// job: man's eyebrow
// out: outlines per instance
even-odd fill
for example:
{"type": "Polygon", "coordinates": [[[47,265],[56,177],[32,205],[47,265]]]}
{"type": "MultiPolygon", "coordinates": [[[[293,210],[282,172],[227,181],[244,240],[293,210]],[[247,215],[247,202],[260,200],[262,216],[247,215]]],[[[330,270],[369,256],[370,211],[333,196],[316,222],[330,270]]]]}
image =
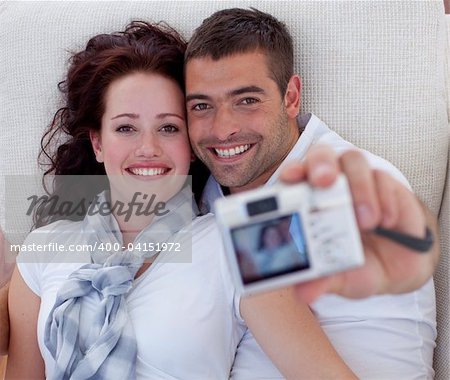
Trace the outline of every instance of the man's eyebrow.
{"type": "Polygon", "coordinates": [[[264,89],[261,88],[257,86],[251,85],[253,86],[247,86],[236,89],[229,92],[229,96],[234,96],[241,95],[247,93],[265,93],[264,89]]]}
{"type": "Polygon", "coordinates": [[[112,120],[122,117],[128,117],[134,119],[140,118],[139,117],[139,115],[134,113],[122,113],[124,114],[120,114],[113,117],[110,119],[112,120]]]}
{"type": "MultiPolygon", "coordinates": [[[[241,95],[247,93],[261,93],[259,94],[266,93],[264,89],[257,86],[252,85],[250,86],[246,86],[231,90],[227,93],[227,97],[231,97],[241,95]]],[[[196,100],[208,100],[211,98],[207,95],[201,94],[192,93],[194,94],[188,94],[186,97],[186,102],[188,102],[195,99],[196,100]]]]}
{"type": "Polygon", "coordinates": [[[186,102],[188,102],[192,100],[206,100],[210,99],[210,97],[206,95],[201,94],[197,94],[193,93],[195,94],[190,94],[186,95],[186,102]]]}

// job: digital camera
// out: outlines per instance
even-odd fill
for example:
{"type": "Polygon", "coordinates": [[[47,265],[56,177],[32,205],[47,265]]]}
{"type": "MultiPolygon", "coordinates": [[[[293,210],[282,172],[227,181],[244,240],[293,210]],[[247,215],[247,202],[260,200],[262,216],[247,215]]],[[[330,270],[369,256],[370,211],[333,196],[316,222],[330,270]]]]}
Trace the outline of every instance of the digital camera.
{"type": "Polygon", "coordinates": [[[364,256],[359,232],[352,205],[352,201],[346,178],[342,174],[330,188],[314,188],[305,183],[293,185],[279,184],[218,199],[215,204],[216,216],[223,236],[230,269],[238,290],[242,294],[246,294],[269,290],[316,278],[362,265],[364,261],[364,256]]]}

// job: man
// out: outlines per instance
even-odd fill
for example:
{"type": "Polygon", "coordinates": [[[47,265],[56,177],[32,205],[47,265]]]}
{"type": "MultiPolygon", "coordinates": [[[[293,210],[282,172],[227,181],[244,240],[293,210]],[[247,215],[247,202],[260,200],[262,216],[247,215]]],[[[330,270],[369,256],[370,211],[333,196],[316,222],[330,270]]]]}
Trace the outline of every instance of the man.
{"type": "MultiPolygon", "coordinates": [[[[203,211],[213,211],[213,201],[219,197],[273,183],[280,178],[289,182],[307,180],[314,186],[329,187],[340,170],[346,175],[350,185],[357,219],[362,236],[366,259],[364,267],[296,287],[304,302],[310,301],[326,291],[352,298],[359,298],[378,294],[407,292],[424,285],[419,291],[401,296],[373,297],[363,301],[351,301],[332,296],[324,296],[311,306],[332,343],[358,377],[420,376],[429,377],[432,373],[431,363],[435,334],[433,282],[427,282],[440,254],[435,243],[426,255],[418,255],[414,250],[372,233],[377,225],[422,239],[431,231],[436,236],[436,221],[409,189],[406,179],[389,163],[367,152],[359,151],[330,130],[316,115],[299,116],[301,81],[293,72],[292,40],[284,25],[271,16],[255,10],[230,9],[217,12],[205,20],[190,39],[185,61],[187,111],[190,139],[196,154],[213,173],[206,186],[202,205],[203,211]],[[423,329],[419,341],[414,340],[418,329],[423,329]],[[421,338],[427,342],[427,346],[419,350],[421,338]],[[359,355],[369,356],[367,365],[359,355]],[[393,354],[384,355],[385,349],[391,350],[393,354]],[[414,349],[414,359],[407,356],[414,349]]],[[[241,344],[258,359],[258,349],[250,334],[246,334],[241,344]]],[[[240,358],[238,353],[235,363],[235,376],[245,376],[244,362],[249,363],[250,357],[240,358]]],[[[247,372],[249,379],[276,374],[266,367],[259,374],[247,372]]]]}

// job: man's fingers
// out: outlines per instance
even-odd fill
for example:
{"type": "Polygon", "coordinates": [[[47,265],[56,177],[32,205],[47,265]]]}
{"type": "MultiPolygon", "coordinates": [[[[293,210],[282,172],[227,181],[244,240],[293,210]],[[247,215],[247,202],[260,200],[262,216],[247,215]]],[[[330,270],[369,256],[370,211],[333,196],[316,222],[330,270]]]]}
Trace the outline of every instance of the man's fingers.
{"type": "Polygon", "coordinates": [[[310,149],[306,158],[306,167],[308,180],[311,185],[318,187],[326,187],[331,185],[335,180],[340,171],[338,164],[338,159],[336,153],[328,146],[318,144],[310,149]]]}
{"type": "Polygon", "coordinates": [[[347,151],[340,156],[341,167],[347,177],[353,200],[357,219],[359,227],[363,230],[368,230],[377,226],[380,221],[380,212],[375,181],[368,163],[359,151],[347,151]]]}
{"type": "Polygon", "coordinates": [[[381,220],[380,225],[385,228],[394,228],[398,222],[399,214],[397,199],[397,188],[395,183],[391,176],[384,172],[377,170],[375,170],[373,174],[376,186],[380,209],[381,211],[381,220]]]}
{"type": "Polygon", "coordinates": [[[286,165],[281,172],[280,177],[281,180],[288,183],[294,183],[306,180],[308,180],[311,185],[319,187],[326,187],[332,184],[340,171],[338,165],[338,159],[334,151],[329,146],[323,145],[315,145],[309,150],[304,162],[292,162],[286,165]]]}
{"type": "Polygon", "coordinates": [[[397,188],[395,201],[399,214],[397,220],[395,229],[417,237],[422,238],[425,236],[425,231],[427,223],[425,211],[423,205],[410,190],[401,185],[397,188]]]}
{"type": "Polygon", "coordinates": [[[402,184],[387,174],[381,171],[375,170],[373,174],[376,183],[378,199],[381,212],[381,218],[380,225],[385,228],[395,230],[419,237],[423,237],[426,223],[423,209],[420,202],[413,193],[402,184]]]}
{"type": "Polygon", "coordinates": [[[281,181],[288,183],[295,183],[300,182],[306,179],[306,168],[304,164],[299,162],[291,162],[287,164],[286,164],[282,171],[281,172],[280,177],[281,181]]]}

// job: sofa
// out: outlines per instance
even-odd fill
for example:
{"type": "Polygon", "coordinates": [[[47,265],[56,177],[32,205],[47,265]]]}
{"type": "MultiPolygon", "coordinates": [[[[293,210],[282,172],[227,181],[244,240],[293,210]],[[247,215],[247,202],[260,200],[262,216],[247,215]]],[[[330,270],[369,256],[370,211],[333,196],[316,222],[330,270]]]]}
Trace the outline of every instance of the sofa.
{"type": "Polygon", "coordinates": [[[391,161],[404,173],[417,195],[439,219],[440,231],[441,258],[434,278],[437,294],[438,335],[435,356],[436,379],[450,379],[450,175],[449,158],[450,82],[449,59],[450,21],[444,15],[442,0],[392,1],[184,1],[166,0],[141,2],[87,2],[81,1],[41,2],[1,1],[0,7],[0,223],[10,241],[19,242],[30,229],[31,220],[15,197],[26,192],[41,192],[39,178],[41,173],[36,162],[42,133],[60,104],[57,83],[62,80],[70,52],[80,49],[92,34],[121,30],[131,20],[165,21],[179,30],[187,38],[203,19],[217,9],[232,7],[254,7],[272,13],[287,24],[294,37],[296,70],[303,77],[302,112],[314,112],[346,139],[391,161]],[[11,188],[11,178],[23,184],[11,188]]]}

